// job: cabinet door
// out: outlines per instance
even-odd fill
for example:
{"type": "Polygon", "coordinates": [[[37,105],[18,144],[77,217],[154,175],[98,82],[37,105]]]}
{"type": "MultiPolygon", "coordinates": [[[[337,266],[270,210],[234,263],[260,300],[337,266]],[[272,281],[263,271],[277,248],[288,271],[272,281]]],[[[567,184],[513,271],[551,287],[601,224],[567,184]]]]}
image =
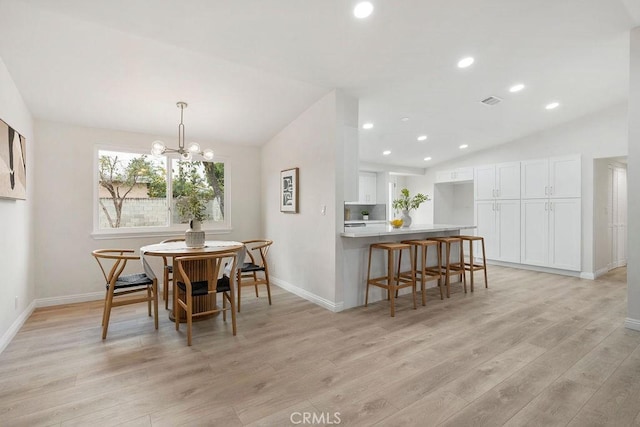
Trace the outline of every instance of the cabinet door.
{"type": "Polygon", "coordinates": [[[549,265],[550,267],[568,270],[580,271],[581,267],[581,199],[571,198],[569,199],[551,199],[549,202],[549,222],[550,234],[549,265]]]}
{"type": "Polygon", "coordinates": [[[376,204],[377,182],[377,177],[375,173],[365,172],[359,173],[359,202],[362,204],[376,204]]]}
{"type": "Polygon", "coordinates": [[[508,163],[504,163],[495,165],[496,189],[496,197],[500,199],[519,199],[521,188],[520,181],[521,177],[520,166],[520,162],[512,162],[508,163]]]}
{"type": "MultiPolygon", "coordinates": [[[[499,245],[496,227],[496,220],[495,201],[479,201],[475,203],[475,213],[476,235],[484,237],[485,242],[486,258],[489,259],[499,259],[499,245]]],[[[478,248],[474,248],[475,254],[480,254],[478,248]]]]}
{"type": "Polygon", "coordinates": [[[520,200],[502,200],[496,202],[497,219],[496,222],[499,245],[500,260],[509,262],[520,263],[521,237],[520,231],[521,227],[520,208],[520,200]]]}
{"type": "Polygon", "coordinates": [[[548,260],[549,242],[548,208],[549,204],[548,199],[529,199],[521,201],[521,263],[526,264],[543,266],[547,265],[548,260]]]}
{"type": "Polygon", "coordinates": [[[521,173],[520,182],[521,187],[520,194],[523,199],[540,199],[549,197],[549,161],[546,159],[540,159],[538,160],[528,160],[521,163],[520,169],[521,173]]]}
{"type": "Polygon", "coordinates": [[[476,200],[489,200],[495,197],[495,166],[493,165],[488,166],[476,167],[474,177],[474,191],[476,200]]]}
{"type": "Polygon", "coordinates": [[[438,183],[449,182],[453,182],[454,180],[455,174],[452,170],[449,170],[445,171],[440,171],[436,173],[436,182],[438,183]]]}
{"type": "Polygon", "coordinates": [[[472,168],[458,168],[460,169],[456,169],[453,173],[453,177],[454,181],[472,181],[474,178],[474,169],[472,168]]]}
{"type": "Polygon", "coordinates": [[[551,158],[549,162],[550,167],[549,192],[549,196],[556,198],[581,197],[581,160],[579,156],[572,156],[570,157],[563,157],[551,158]]]}

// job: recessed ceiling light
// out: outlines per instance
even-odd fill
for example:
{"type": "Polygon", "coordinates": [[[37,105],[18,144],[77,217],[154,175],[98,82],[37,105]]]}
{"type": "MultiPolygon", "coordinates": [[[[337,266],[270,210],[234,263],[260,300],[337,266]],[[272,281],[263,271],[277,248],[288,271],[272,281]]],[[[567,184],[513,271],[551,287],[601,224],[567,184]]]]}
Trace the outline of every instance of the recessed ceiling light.
{"type": "Polygon", "coordinates": [[[424,161],[429,161],[433,158],[429,157],[426,157],[425,156],[424,161]]]}
{"type": "Polygon", "coordinates": [[[459,146],[460,149],[464,149],[468,148],[468,144],[463,144],[459,146]]]}
{"type": "Polygon", "coordinates": [[[419,135],[421,136],[417,137],[417,140],[420,141],[425,141],[427,139],[427,135],[419,135]]]}
{"type": "Polygon", "coordinates": [[[374,7],[373,7],[372,3],[371,3],[367,1],[363,1],[363,2],[358,3],[355,7],[353,11],[355,17],[359,19],[362,19],[367,17],[371,15],[372,12],[374,7]]]}
{"type": "Polygon", "coordinates": [[[466,68],[470,66],[474,63],[474,58],[472,57],[467,57],[460,60],[457,65],[460,68],[466,68]]]}
{"type": "Polygon", "coordinates": [[[545,108],[548,110],[551,110],[557,108],[560,104],[557,102],[553,102],[545,106],[545,108]]]}
{"type": "Polygon", "coordinates": [[[363,129],[372,129],[374,127],[373,123],[369,123],[371,122],[368,123],[364,123],[362,126],[363,129]]]}
{"type": "Polygon", "coordinates": [[[525,88],[525,85],[523,84],[516,84],[511,87],[510,87],[509,91],[513,93],[519,92],[525,88]]]}
{"type": "Polygon", "coordinates": [[[386,155],[384,156],[391,154],[391,151],[389,150],[385,150],[387,151],[383,151],[383,155],[386,155]]]}
{"type": "Polygon", "coordinates": [[[405,122],[409,121],[409,117],[403,117],[402,116],[401,121],[405,122]]]}

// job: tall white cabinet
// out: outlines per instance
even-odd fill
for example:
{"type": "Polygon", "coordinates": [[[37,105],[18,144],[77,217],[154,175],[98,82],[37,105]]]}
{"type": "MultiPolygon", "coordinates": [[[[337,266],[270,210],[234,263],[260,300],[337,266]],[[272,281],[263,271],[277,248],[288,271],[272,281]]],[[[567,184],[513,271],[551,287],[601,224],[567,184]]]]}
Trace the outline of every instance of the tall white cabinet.
{"type": "MultiPolygon", "coordinates": [[[[485,238],[486,257],[490,259],[509,262],[520,263],[520,162],[511,162],[494,165],[489,165],[475,168],[474,177],[475,212],[476,234],[485,238]]],[[[478,247],[475,253],[480,253],[478,247]]]]}
{"type": "Polygon", "coordinates": [[[581,160],[579,156],[572,156],[526,161],[521,162],[521,263],[574,271],[581,271],[581,160]]]}

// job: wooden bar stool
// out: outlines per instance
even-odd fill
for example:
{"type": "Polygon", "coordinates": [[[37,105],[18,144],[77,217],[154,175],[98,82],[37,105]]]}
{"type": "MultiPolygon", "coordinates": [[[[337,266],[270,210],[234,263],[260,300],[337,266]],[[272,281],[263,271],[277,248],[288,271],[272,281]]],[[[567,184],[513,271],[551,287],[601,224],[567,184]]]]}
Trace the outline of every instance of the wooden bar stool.
{"type": "Polygon", "coordinates": [[[472,293],[474,290],[474,271],[480,270],[484,270],[485,288],[488,288],[487,272],[486,263],[485,249],[484,238],[480,236],[459,236],[463,242],[469,242],[469,253],[470,255],[469,262],[465,262],[465,269],[470,272],[470,289],[472,293]],[[476,264],[474,260],[474,251],[473,247],[475,241],[480,241],[482,249],[482,264],[476,264]]]}
{"type": "Polygon", "coordinates": [[[410,250],[410,256],[412,263],[412,271],[416,271],[413,262],[413,256],[411,258],[412,246],[408,244],[398,243],[378,243],[370,245],[369,252],[368,270],[365,303],[365,308],[368,304],[369,285],[376,286],[387,290],[387,299],[390,300],[390,313],[391,317],[395,317],[395,296],[397,290],[408,287],[412,287],[413,303],[413,308],[416,309],[416,282],[414,273],[411,278],[401,277],[400,272],[402,256],[402,251],[406,249],[410,250]],[[371,278],[371,267],[372,253],[374,249],[381,249],[387,251],[387,275],[375,278],[371,278]],[[396,250],[398,254],[397,274],[394,274],[394,258],[396,250]]]}
{"type": "Polygon", "coordinates": [[[442,260],[438,242],[429,240],[405,240],[400,243],[413,245],[414,247],[413,255],[414,253],[413,264],[415,271],[400,274],[404,277],[415,275],[417,281],[417,275],[420,275],[422,299],[422,306],[426,305],[426,294],[425,283],[432,280],[438,280],[438,286],[440,291],[441,301],[443,298],[443,290],[440,284],[442,260]],[[433,247],[437,253],[437,265],[433,266],[427,266],[428,247],[433,247]],[[418,248],[421,248],[421,260],[420,269],[418,269],[418,248]]]}
{"type": "Polygon", "coordinates": [[[444,263],[441,267],[442,275],[444,276],[447,294],[448,299],[450,296],[450,276],[461,276],[461,281],[463,282],[464,292],[467,294],[464,256],[462,241],[461,237],[455,236],[451,237],[437,237],[426,239],[435,241],[439,243],[439,251],[441,254],[444,247],[445,252],[444,263]],[[451,262],[451,246],[457,242],[459,246],[459,261],[455,262],[451,262]]]}

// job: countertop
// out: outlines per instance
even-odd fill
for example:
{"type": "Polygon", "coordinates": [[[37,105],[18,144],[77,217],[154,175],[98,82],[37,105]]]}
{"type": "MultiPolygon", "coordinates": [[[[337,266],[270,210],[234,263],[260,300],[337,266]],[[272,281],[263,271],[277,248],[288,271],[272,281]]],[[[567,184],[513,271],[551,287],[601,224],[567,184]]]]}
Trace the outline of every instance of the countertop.
{"type": "Polygon", "coordinates": [[[465,229],[476,229],[475,225],[436,224],[417,224],[409,227],[394,228],[390,225],[368,225],[364,227],[351,228],[347,231],[340,234],[343,237],[353,238],[386,236],[393,235],[399,235],[423,233],[433,233],[453,231],[459,231],[465,229]]]}

